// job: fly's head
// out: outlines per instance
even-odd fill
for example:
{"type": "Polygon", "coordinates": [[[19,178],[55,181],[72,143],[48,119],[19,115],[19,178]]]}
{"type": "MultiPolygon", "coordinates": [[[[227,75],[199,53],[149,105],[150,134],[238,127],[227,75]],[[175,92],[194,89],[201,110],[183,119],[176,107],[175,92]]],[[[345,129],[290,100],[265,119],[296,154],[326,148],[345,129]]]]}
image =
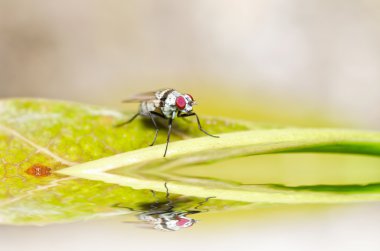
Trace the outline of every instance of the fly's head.
{"type": "Polygon", "coordinates": [[[193,226],[196,222],[196,220],[195,220],[185,216],[187,215],[184,213],[180,214],[176,213],[170,218],[163,218],[163,220],[159,226],[156,225],[156,229],[159,229],[169,231],[177,231],[184,228],[188,228],[193,226]]]}
{"type": "Polygon", "coordinates": [[[184,113],[188,113],[192,112],[194,104],[195,106],[196,104],[196,103],[193,98],[190,94],[183,94],[185,95],[181,95],[176,98],[175,104],[178,110],[184,113]]]}
{"type": "Polygon", "coordinates": [[[151,223],[154,227],[155,229],[167,231],[177,231],[184,228],[188,228],[193,226],[197,221],[191,218],[187,217],[187,213],[186,212],[182,212],[168,211],[170,212],[165,212],[157,214],[148,213],[144,213],[139,215],[139,219],[146,222],[151,223]]]}

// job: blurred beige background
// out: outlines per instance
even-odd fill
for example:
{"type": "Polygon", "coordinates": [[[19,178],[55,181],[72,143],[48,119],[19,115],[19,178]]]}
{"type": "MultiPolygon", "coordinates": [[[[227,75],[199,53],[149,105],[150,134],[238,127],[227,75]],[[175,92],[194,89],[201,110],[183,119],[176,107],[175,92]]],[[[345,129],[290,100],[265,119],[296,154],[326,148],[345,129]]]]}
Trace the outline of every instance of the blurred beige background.
{"type": "MultiPolygon", "coordinates": [[[[205,113],[230,116],[260,121],[316,126],[343,125],[349,127],[380,129],[380,1],[372,0],[349,1],[337,0],[269,0],[265,1],[251,0],[194,0],[190,1],[160,0],[59,1],[47,0],[0,0],[0,98],[27,96],[64,99],[118,107],[119,101],[134,93],[169,86],[193,93],[200,101],[199,110],[205,113]]],[[[135,249],[144,250],[204,250],[279,250],[380,250],[379,203],[325,209],[315,215],[313,210],[303,208],[257,221],[257,212],[242,214],[229,221],[221,217],[203,221],[187,232],[164,234],[146,230],[136,230],[133,226],[120,224],[120,220],[50,226],[45,228],[0,227],[1,246],[8,250],[74,250],[81,243],[81,250],[103,250],[112,246],[117,250],[135,249]],[[219,221],[218,230],[213,226],[219,221]]]]}
{"type": "MultiPolygon", "coordinates": [[[[193,93],[204,104],[197,109],[210,108],[212,115],[219,106],[228,107],[234,106],[251,109],[266,110],[270,115],[259,116],[235,115],[246,118],[267,120],[277,122],[284,112],[289,116],[281,121],[296,123],[294,117],[298,117],[306,121],[315,112],[331,119],[342,118],[354,126],[365,128],[380,128],[380,114],[376,108],[380,105],[380,2],[374,0],[348,1],[286,0],[252,1],[248,0],[228,1],[224,0],[182,1],[167,0],[157,1],[148,0],[130,1],[115,0],[52,1],[45,0],[23,1],[0,0],[0,97],[33,96],[75,100],[100,104],[114,105],[133,93],[169,86],[193,93]],[[214,90],[211,100],[209,90],[214,90]],[[235,96],[241,96],[238,102],[235,96]]],[[[233,116],[233,110],[225,113],[233,116]]]]}

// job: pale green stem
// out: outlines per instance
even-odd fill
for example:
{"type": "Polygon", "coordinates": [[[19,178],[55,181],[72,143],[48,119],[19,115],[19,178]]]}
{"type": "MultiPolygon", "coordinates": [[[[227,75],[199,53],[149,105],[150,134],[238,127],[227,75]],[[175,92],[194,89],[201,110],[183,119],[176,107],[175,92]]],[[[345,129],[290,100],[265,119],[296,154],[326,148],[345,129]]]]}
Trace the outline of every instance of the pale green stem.
{"type": "MultiPolygon", "coordinates": [[[[281,152],[305,151],[314,152],[341,152],[380,155],[380,133],[349,130],[319,129],[274,129],[270,130],[255,130],[223,134],[220,138],[205,137],[180,141],[171,143],[166,158],[162,157],[164,146],[160,145],[124,153],[59,170],[58,173],[87,179],[96,180],[127,186],[137,189],[150,189],[165,192],[163,181],[138,178],[131,176],[116,174],[115,169],[135,166],[155,168],[163,167],[160,170],[181,166],[220,160],[234,157],[281,152]]],[[[219,199],[244,201],[248,202],[307,203],[322,203],[364,201],[376,200],[380,199],[380,193],[339,193],[329,192],[295,191],[267,186],[260,186],[240,187],[224,185],[217,186],[215,183],[212,187],[202,184],[195,184],[176,181],[168,182],[171,192],[185,195],[203,197],[215,196],[219,199]]],[[[149,173],[155,170],[149,169],[149,173]]]]}

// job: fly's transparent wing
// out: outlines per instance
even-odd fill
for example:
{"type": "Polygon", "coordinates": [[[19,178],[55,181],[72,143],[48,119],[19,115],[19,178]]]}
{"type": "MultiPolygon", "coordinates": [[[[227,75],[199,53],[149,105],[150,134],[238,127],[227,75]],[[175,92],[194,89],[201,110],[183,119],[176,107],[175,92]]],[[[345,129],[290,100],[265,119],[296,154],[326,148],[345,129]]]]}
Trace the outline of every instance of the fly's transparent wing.
{"type": "Polygon", "coordinates": [[[125,103],[137,103],[145,101],[153,101],[157,99],[156,97],[156,93],[155,91],[153,92],[148,92],[136,94],[125,100],[122,101],[125,103]]]}

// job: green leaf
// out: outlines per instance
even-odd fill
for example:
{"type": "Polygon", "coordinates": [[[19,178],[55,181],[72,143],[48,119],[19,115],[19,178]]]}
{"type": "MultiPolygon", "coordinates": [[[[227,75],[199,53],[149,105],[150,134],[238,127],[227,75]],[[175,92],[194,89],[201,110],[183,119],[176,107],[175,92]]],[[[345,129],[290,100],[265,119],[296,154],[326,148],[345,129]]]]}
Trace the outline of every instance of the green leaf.
{"type": "Polygon", "coordinates": [[[162,192],[157,194],[158,198],[165,198],[164,181],[168,181],[168,186],[173,198],[184,196],[193,196],[183,207],[191,208],[197,205],[207,197],[216,196],[203,207],[210,210],[253,206],[257,203],[329,203],[380,200],[380,186],[376,184],[341,186],[336,185],[291,187],[279,184],[255,185],[244,185],[237,182],[207,178],[190,177],[174,173],[171,169],[250,155],[286,152],[336,152],[365,154],[378,156],[380,152],[380,134],[375,132],[342,130],[282,128],[265,125],[259,125],[248,122],[217,118],[206,118],[201,121],[206,130],[214,134],[220,134],[220,138],[203,137],[196,124],[176,119],[167,158],[162,158],[166,136],[165,129],[160,132],[156,146],[148,147],[154,135],[154,130],[143,120],[137,120],[123,128],[115,128],[114,125],[127,119],[132,114],[124,114],[115,110],[80,104],[47,100],[18,99],[0,101],[0,178],[0,221],[5,224],[41,224],[109,216],[128,213],[128,210],[111,206],[119,203],[135,209],[142,203],[155,202],[150,190],[162,192]],[[31,175],[29,169],[37,166],[43,166],[51,169],[51,175],[31,175]]]}
{"type": "MultiPolygon", "coordinates": [[[[30,99],[16,99],[0,101],[0,221],[4,224],[43,224],[54,222],[69,221],[129,213],[126,209],[115,208],[111,206],[120,202],[133,208],[141,204],[156,201],[148,189],[136,190],[130,187],[111,184],[61,175],[57,171],[66,167],[148,146],[153,138],[155,132],[149,128],[143,120],[138,120],[124,128],[115,128],[114,125],[127,119],[132,114],[124,114],[118,111],[87,105],[58,101],[30,99]],[[52,174],[46,177],[36,177],[25,172],[35,165],[42,165],[50,168],[52,174]]],[[[220,119],[209,119],[201,121],[214,133],[226,131],[244,130],[249,128],[245,125],[220,119]]],[[[196,125],[178,121],[172,135],[172,141],[183,139],[185,137],[197,137],[202,135],[197,129],[196,125]]],[[[227,204],[232,206],[245,204],[238,202],[227,202],[212,200],[206,204],[211,209],[224,208],[227,204]]],[[[165,142],[166,138],[164,133],[160,133],[157,140],[158,144],[165,142]]],[[[192,206],[202,199],[193,198],[192,206]]],[[[157,194],[159,198],[166,194],[157,194]]],[[[164,188],[164,181],[159,184],[164,188]]]]}

